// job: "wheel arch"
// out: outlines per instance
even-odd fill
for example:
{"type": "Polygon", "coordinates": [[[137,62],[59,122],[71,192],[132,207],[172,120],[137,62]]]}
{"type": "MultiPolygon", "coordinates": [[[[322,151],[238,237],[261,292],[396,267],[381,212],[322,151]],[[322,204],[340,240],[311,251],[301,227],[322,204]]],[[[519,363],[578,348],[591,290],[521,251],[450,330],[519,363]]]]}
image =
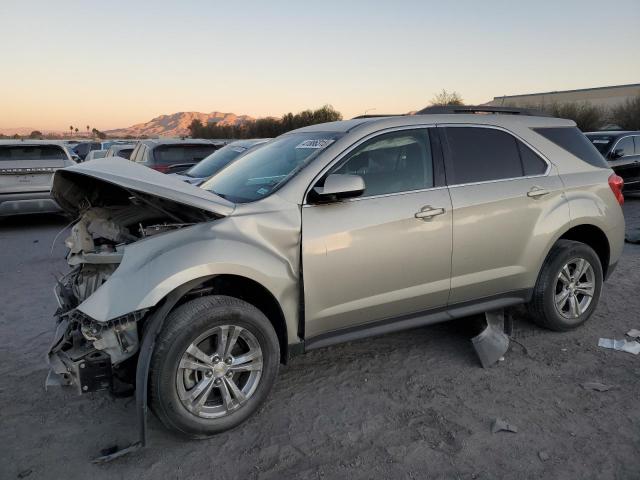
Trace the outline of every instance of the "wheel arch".
{"type": "Polygon", "coordinates": [[[592,248],[596,253],[600,261],[602,268],[604,278],[607,278],[609,266],[611,250],[608,238],[604,231],[598,227],[592,224],[579,224],[571,227],[555,240],[570,240],[580,242],[585,244],[592,248]]]}
{"type": "MultiPolygon", "coordinates": [[[[191,299],[207,295],[225,295],[243,300],[259,309],[267,318],[275,330],[278,339],[280,350],[281,363],[286,363],[289,355],[288,346],[288,331],[284,313],[275,296],[265,287],[253,279],[238,275],[228,274],[217,274],[190,281],[187,288],[180,286],[175,291],[182,289],[180,297],[168,313],[191,299]]],[[[167,297],[173,294],[172,291],[167,297]]]]}

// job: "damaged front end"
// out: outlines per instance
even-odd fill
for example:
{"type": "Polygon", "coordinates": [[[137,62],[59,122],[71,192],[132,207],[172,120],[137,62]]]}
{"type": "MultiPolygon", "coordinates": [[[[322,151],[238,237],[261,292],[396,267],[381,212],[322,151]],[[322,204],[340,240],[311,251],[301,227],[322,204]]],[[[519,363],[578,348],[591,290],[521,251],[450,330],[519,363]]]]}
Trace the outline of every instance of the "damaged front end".
{"type": "Polygon", "coordinates": [[[117,393],[132,390],[134,381],[132,362],[126,363],[137,354],[139,346],[139,323],[144,317],[147,310],[141,310],[107,321],[96,321],[77,308],[109,279],[121,262],[127,245],[154,234],[182,227],[189,224],[160,222],[159,212],[147,206],[130,205],[118,207],[90,207],[85,209],[71,230],[71,234],[64,242],[69,250],[66,259],[72,270],[58,281],[54,291],[60,308],[56,311],[57,330],[47,358],[51,368],[47,380],[47,386],[56,385],[74,386],[79,393],[107,390],[117,393]]]}
{"type": "MultiPolygon", "coordinates": [[[[165,176],[153,172],[150,178],[157,181],[141,182],[149,173],[145,167],[133,166],[133,170],[123,181],[113,182],[114,169],[104,172],[73,167],[55,174],[52,195],[65,210],[77,218],[65,243],[68,249],[67,260],[71,270],[57,281],[55,294],[59,305],[55,315],[57,325],[55,335],[47,356],[50,367],[46,385],[73,386],[80,394],[102,390],[109,390],[117,394],[131,393],[134,389],[136,364],[141,341],[145,318],[151,308],[145,308],[112,318],[96,320],[83,312],[83,304],[109,280],[122,262],[129,245],[151,236],[163,234],[216,218],[221,215],[201,208],[202,200],[196,192],[182,201],[171,197],[178,196],[182,181],[178,183],[176,190],[169,189],[167,195],[159,195],[165,176]],[[128,176],[134,178],[137,183],[130,188],[126,185],[128,176]]],[[[115,164],[125,172],[132,170],[131,162],[125,162],[130,165],[115,164]]],[[[109,302],[119,302],[116,297],[109,302]]]]}

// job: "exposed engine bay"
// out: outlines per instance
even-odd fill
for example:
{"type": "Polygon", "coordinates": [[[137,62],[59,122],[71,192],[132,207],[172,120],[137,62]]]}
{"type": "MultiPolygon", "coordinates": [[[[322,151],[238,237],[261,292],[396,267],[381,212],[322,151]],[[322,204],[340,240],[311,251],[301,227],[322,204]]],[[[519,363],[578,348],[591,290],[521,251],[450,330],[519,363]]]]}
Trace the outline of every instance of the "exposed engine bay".
{"type": "Polygon", "coordinates": [[[127,245],[148,237],[187,227],[199,222],[215,218],[213,214],[168,200],[86,178],[80,188],[77,183],[64,184],[65,178],[58,178],[58,183],[67,188],[64,198],[56,198],[65,209],[78,216],[64,243],[68,249],[67,258],[71,271],[58,280],[55,291],[59,306],[55,314],[58,326],[48,357],[51,368],[46,385],[75,385],[80,393],[109,389],[115,393],[131,390],[135,373],[135,362],[139,347],[142,325],[146,311],[139,311],[105,322],[91,319],[77,308],[108,280],[122,261],[127,245]],[[76,197],[71,205],[68,199],[76,197]]]}

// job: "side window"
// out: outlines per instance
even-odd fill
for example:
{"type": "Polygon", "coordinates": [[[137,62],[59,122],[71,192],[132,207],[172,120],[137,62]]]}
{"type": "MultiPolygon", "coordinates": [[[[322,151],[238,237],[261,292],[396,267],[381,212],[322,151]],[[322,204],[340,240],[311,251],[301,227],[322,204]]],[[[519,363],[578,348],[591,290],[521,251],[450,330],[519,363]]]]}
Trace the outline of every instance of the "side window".
{"type": "Polygon", "coordinates": [[[616,157],[630,156],[634,154],[634,145],[632,137],[624,137],[615,144],[613,151],[616,157]]]}
{"type": "Polygon", "coordinates": [[[635,148],[635,153],[636,155],[640,155],[640,136],[634,136],[635,148]]]}
{"type": "Polygon", "coordinates": [[[517,141],[512,135],[497,129],[473,127],[446,127],[446,134],[450,160],[450,165],[447,171],[447,180],[450,185],[471,183],[520,177],[524,174],[517,141]]]}
{"type": "Polygon", "coordinates": [[[424,129],[395,131],[378,136],[366,142],[350,153],[345,162],[331,173],[360,175],[364,179],[365,185],[365,190],[361,197],[372,196],[430,188],[434,186],[433,161],[428,130],[424,129]]]}
{"type": "Polygon", "coordinates": [[[525,144],[518,140],[516,140],[520,153],[524,174],[526,176],[540,175],[544,174],[547,169],[547,163],[525,144]]]}

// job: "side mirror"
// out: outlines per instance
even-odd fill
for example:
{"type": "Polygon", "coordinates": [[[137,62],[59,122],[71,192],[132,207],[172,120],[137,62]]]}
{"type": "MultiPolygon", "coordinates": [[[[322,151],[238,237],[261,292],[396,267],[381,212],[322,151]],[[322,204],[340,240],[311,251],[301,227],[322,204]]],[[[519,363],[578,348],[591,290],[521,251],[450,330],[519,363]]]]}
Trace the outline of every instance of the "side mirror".
{"type": "Polygon", "coordinates": [[[362,177],[357,175],[343,174],[330,174],[325,180],[323,187],[314,187],[312,196],[313,200],[321,202],[334,201],[341,199],[356,197],[362,194],[365,189],[365,183],[362,177]]]}
{"type": "Polygon", "coordinates": [[[611,160],[616,160],[623,157],[624,155],[623,150],[621,149],[617,149],[613,151],[609,155],[611,160]]]}

